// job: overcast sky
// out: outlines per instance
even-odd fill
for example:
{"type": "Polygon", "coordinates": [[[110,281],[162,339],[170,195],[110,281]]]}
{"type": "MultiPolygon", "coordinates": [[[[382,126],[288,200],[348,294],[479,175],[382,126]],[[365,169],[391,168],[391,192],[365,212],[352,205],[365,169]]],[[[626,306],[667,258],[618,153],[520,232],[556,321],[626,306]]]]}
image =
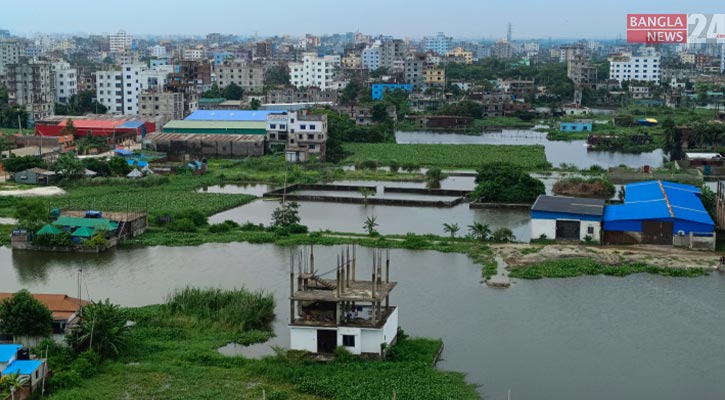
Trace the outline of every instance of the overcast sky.
{"type": "Polygon", "coordinates": [[[442,31],[452,37],[498,39],[506,36],[507,22],[513,23],[513,38],[591,38],[614,39],[620,34],[625,35],[626,13],[722,13],[725,9],[723,0],[443,0],[293,0],[77,0],[0,0],[0,29],[8,29],[17,35],[31,35],[37,32],[56,33],[108,33],[123,29],[132,34],[173,34],[204,35],[210,32],[247,36],[300,35],[307,33],[318,35],[353,31],[416,38],[442,31]]]}

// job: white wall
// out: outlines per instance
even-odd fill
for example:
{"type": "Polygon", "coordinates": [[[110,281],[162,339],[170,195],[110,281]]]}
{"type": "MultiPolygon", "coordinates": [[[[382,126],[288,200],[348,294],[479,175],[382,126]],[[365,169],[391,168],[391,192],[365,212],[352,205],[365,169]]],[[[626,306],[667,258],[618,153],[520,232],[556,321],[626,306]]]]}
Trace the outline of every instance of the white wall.
{"type": "Polygon", "coordinates": [[[295,350],[304,350],[315,353],[317,352],[317,329],[308,327],[290,326],[290,349],[295,350]]]}
{"type": "MultiPolygon", "coordinates": [[[[556,224],[557,220],[549,219],[532,219],[530,224],[531,228],[531,240],[539,239],[543,233],[545,234],[547,239],[556,239],[556,224]]],[[[587,236],[591,236],[593,242],[600,242],[601,223],[597,221],[581,221],[580,223],[580,240],[584,242],[587,236]],[[593,233],[589,235],[588,230],[589,226],[593,228],[593,233]]],[[[575,219],[558,219],[562,221],[580,221],[575,219]]]]}
{"type": "Polygon", "coordinates": [[[343,346],[343,335],[350,335],[355,337],[355,346],[351,347],[344,347],[350,352],[357,355],[361,354],[362,345],[363,339],[362,334],[360,328],[342,327],[337,328],[337,346],[343,346]]]}

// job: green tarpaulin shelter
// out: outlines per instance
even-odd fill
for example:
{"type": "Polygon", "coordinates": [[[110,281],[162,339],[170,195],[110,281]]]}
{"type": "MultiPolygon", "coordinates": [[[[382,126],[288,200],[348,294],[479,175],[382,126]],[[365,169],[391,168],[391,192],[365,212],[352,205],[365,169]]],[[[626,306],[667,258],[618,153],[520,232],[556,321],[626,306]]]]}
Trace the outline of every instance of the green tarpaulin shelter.
{"type": "Polygon", "coordinates": [[[72,233],[73,238],[74,237],[81,237],[88,238],[92,237],[94,233],[93,229],[86,227],[80,227],[72,233]]]}
{"type": "Polygon", "coordinates": [[[47,224],[41,228],[36,234],[39,235],[54,235],[58,234],[62,232],[63,231],[50,224],[47,224]]]}

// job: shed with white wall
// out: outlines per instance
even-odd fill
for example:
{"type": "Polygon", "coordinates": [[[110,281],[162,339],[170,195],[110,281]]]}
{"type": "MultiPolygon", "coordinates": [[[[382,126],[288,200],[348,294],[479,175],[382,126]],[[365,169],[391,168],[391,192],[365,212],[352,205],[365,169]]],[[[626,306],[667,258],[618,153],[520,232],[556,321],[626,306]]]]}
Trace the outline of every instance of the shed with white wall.
{"type": "Polygon", "coordinates": [[[538,197],[531,209],[531,237],[535,239],[542,238],[561,240],[572,240],[601,242],[601,235],[602,222],[604,211],[604,200],[596,199],[555,196],[542,196],[538,197]]]}

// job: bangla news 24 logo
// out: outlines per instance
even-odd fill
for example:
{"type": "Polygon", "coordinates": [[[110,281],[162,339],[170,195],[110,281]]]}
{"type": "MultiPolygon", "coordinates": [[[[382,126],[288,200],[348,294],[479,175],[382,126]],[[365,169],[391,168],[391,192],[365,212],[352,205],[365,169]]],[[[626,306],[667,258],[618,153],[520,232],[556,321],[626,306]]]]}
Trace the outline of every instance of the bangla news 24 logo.
{"type": "Polygon", "coordinates": [[[691,43],[695,44],[716,43],[725,43],[725,14],[627,14],[627,43],[647,43],[651,44],[664,43],[691,43]]]}

